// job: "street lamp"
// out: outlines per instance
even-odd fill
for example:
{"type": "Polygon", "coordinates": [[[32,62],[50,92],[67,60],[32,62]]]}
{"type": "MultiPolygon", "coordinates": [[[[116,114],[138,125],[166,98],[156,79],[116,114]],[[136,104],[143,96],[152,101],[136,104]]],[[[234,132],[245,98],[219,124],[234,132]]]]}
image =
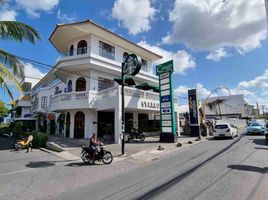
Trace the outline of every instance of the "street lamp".
{"type": "Polygon", "coordinates": [[[139,72],[141,68],[141,62],[135,54],[131,54],[129,55],[128,55],[124,61],[123,61],[121,69],[121,81],[122,85],[121,89],[122,101],[122,130],[121,145],[122,143],[121,150],[123,156],[125,153],[125,110],[124,93],[125,79],[125,75],[129,75],[134,76],[139,73],[139,72]]]}

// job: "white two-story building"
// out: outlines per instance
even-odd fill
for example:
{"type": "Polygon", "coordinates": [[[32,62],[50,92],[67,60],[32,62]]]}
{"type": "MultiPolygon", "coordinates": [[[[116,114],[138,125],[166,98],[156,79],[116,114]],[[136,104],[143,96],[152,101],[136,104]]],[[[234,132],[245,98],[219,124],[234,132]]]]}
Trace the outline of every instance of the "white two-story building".
{"type": "Polygon", "coordinates": [[[126,130],[133,127],[143,131],[143,128],[150,126],[153,129],[155,125],[152,120],[159,119],[159,93],[149,90],[138,89],[134,86],[145,83],[152,85],[158,86],[158,78],[153,71],[153,62],[163,57],[131,42],[88,20],[80,22],[68,24],[57,25],[49,39],[61,55],[56,61],[54,68],[32,89],[32,99],[33,109],[35,113],[44,113],[44,118],[42,123],[48,124],[51,133],[56,126],[56,133],[61,134],[65,137],[76,138],[90,138],[95,131],[98,136],[116,143],[120,143],[121,125],[121,86],[113,79],[120,78],[121,72],[121,64],[123,60],[128,54],[133,53],[142,59],[142,70],[134,77],[125,80],[128,85],[125,89],[126,125],[126,130]]]}

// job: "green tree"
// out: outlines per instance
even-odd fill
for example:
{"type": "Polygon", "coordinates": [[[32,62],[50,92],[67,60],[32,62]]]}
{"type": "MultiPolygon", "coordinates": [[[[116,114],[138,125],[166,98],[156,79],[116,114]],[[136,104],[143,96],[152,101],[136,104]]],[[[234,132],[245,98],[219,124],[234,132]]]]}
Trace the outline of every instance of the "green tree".
{"type": "MultiPolygon", "coordinates": [[[[24,68],[23,63],[19,61],[16,57],[11,54],[0,48],[0,85],[1,89],[5,89],[10,97],[11,98],[13,99],[13,95],[11,90],[10,85],[14,85],[19,91],[21,91],[21,87],[19,81],[18,83],[18,78],[22,78],[24,75],[24,68]]],[[[29,26],[23,23],[15,21],[0,21],[0,39],[7,40],[14,40],[20,42],[24,40],[26,40],[34,44],[38,38],[39,40],[40,38],[39,34],[36,30],[29,26]]],[[[0,0],[0,8],[5,2],[5,0],[0,0]]]]}
{"type": "Polygon", "coordinates": [[[3,117],[8,111],[8,109],[5,104],[1,99],[0,102],[0,117],[3,117]]]}

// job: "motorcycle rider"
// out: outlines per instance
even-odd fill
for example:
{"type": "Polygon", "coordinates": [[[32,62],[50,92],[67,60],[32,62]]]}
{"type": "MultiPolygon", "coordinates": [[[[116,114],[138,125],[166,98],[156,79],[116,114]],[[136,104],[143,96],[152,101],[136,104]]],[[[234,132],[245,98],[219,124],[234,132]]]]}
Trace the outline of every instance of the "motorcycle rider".
{"type": "Polygon", "coordinates": [[[98,150],[98,147],[101,143],[97,138],[96,134],[94,132],[92,136],[90,139],[90,148],[91,148],[93,152],[91,153],[93,154],[92,157],[93,164],[95,164],[95,157],[98,150]]]}

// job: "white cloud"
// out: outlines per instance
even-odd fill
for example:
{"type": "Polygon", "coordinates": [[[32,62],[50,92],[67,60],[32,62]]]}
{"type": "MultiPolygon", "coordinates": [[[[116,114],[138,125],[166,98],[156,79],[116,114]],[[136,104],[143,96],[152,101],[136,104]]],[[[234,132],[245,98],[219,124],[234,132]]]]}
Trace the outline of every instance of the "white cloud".
{"type": "Polygon", "coordinates": [[[57,19],[58,19],[63,23],[70,23],[75,21],[77,19],[75,17],[71,17],[66,14],[62,13],[61,14],[61,10],[58,10],[57,15],[57,19]]]}
{"type": "Polygon", "coordinates": [[[266,21],[266,17],[263,0],[256,1],[234,0],[207,0],[203,1],[197,0],[176,0],[172,11],[170,12],[169,19],[173,24],[172,30],[163,39],[163,43],[182,43],[191,49],[200,50],[208,50],[213,51],[225,47],[233,47],[241,53],[247,52],[261,46],[261,41],[265,39],[267,30],[266,21]]]}
{"type": "Polygon", "coordinates": [[[210,53],[206,58],[206,59],[215,61],[216,62],[220,61],[222,59],[220,58],[227,57],[230,55],[223,49],[225,48],[221,48],[219,49],[218,49],[210,53]]]}
{"type": "Polygon", "coordinates": [[[164,57],[153,64],[160,64],[162,63],[173,59],[174,63],[174,67],[175,73],[184,74],[185,74],[186,70],[197,67],[193,57],[187,52],[183,50],[180,50],[176,52],[173,52],[165,50],[157,46],[153,46],[148,44],[146,41],[142,41],[137,44],[156,53],[163,56],[164,57]]]}
{"type": "MultiPolygon", "coordinates": [[[[197,90],[198,95],[200,99],[203,99],[207,97],[211,92],[212,91],[210,91],[203,86],[202,84],[198,83],[195,87],[197,90]]],[[[174,90],[175,95],[180,96],[178,97],[182,96],[187,97],[188,93],[189,88],[190,89],[194,89],[184,85],[181,86],[180,86],[174,90]]]]}
{"type": "Polygon", "coordinates": [[[150,0],[116,0],[114,3],[112,10],[112,17],[116,19],[121,23],[122,23],[122,26],[128,29],[129,33],[134,35],[141,32],[145,32],[149,30],[150,30],[151,27],[150,22],[154,17],[156,10],[155,8],[151,6],[151,4],[150,0]]]}
{"type": "Polygon", "coordinates": [[[16,19],[17,13],[13,10],[9,10],[1,9],[0,12],[0,21],[16,21],[16,19]]]}
{"type": "Polygon", "coordinates": [[[24,65],[24,70],[25,76],[27,80],[27,81],[32,83],[32,87],[42,79],[40,78],[42,78],[47,74],[42,72],[37,68],[32,65],[33,64],[27,63],[23,63],[24,65]]]}
{"type": "Polygon", "coordinates": [[[266,70],[265,70],[264,74],[253,79],[254,80],[247,81],[243,81],[238,84],[239,87],[242,88],[268,88],[268,69],[266,70]]]}
{"type": "Polygon", "coordinates": [[[48,12],[55,8],[58,5],[59,1],[60,0],[16,0],[16,2],[21,8],[25,9],[26,12],[33,17],[38,17],[40,16],[40,12],[45,11],[43,12],[48,12]]]}

